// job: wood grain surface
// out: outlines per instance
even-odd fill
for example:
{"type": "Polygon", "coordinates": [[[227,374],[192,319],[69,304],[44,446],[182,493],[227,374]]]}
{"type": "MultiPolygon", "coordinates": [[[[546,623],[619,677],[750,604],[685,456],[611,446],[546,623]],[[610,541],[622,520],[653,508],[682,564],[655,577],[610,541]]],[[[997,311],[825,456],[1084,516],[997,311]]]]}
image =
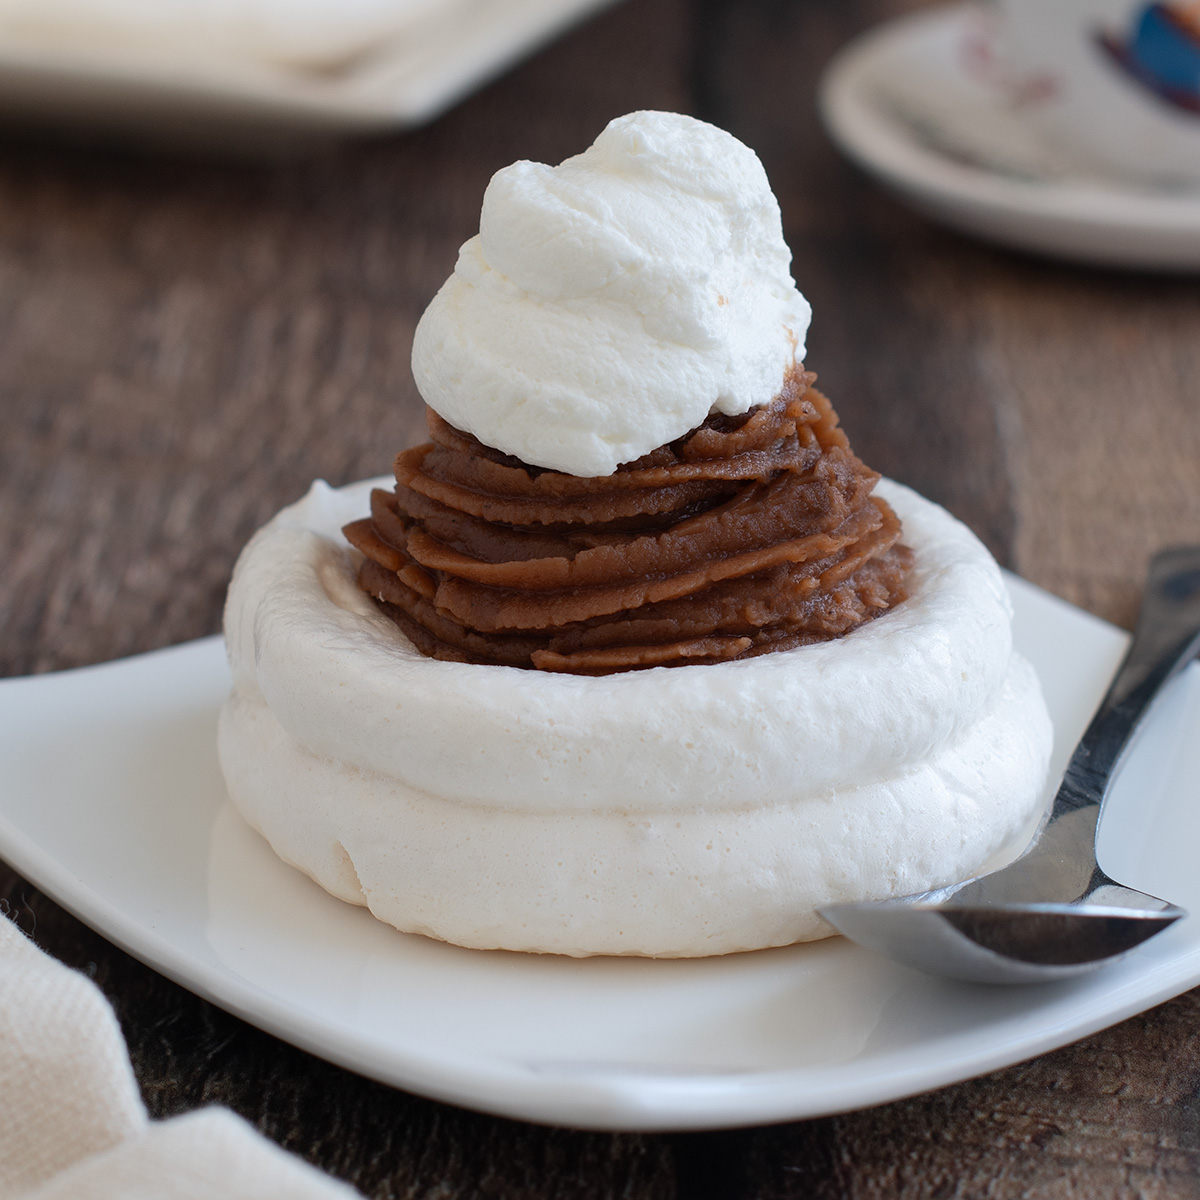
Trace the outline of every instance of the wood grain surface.
{"type": "MultiPolygon", "coordinates": [[[[1129,625],[1148,554],[1165,544],[1200,541],[1200,280],[1091,270],[1035,260],[968,241],[912,215],[848,166],[820,132],[813,97],[822,66],[852,35],[909,4],[873,0],[628,0],[534,57],[427,128],[272,164],[192,160],[44,141],[13,130],[0,143],[0,667],[7,676],[79,666],[215,633],[233,557],[254,528],[320,476],[335,484],[386,471],[396,450],[421,435],[420,405],[407,367],[414,323],[477,225],[479,201],[491,172],[518,157],[554,162],[585,147],[610,117],[640,107],[684,109],[724,125],[759,151],[779,195],[797,280],[816,310],[808,357],[865,461],[940,500],[978,531],[1005,565],[1101,617],[1129,625]]],[[[230,1105],[282,1144],[376,1197],[865,1198],[872,1197],[1200,1197],[1200,993],[1192,993],[1059,1052],[956,1087],[872,1110],[778,1127],[691,1135],[613,1135],[537,1127],[471,1113],[370,1083],[288,1046],[178,988],[107,944],[0,862],[0,907],[53,954],[90,974],[116,1005],[150,1112],[159,1117],[214,1102],[230,1105]]]]}

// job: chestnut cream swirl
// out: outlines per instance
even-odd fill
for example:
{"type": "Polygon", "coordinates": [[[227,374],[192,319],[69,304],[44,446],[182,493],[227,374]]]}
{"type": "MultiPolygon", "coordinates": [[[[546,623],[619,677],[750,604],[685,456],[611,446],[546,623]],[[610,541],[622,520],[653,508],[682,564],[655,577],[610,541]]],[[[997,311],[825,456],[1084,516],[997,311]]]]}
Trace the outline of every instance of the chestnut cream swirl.
{"type": "Polygon", "coordinates": [[[841,636],[902,600],[909,552],[898,544],[900,525],[891,508],[871,494],[878,477],[854,456],[827,399],[809,386],[814,376],[796,368],[772,403],[736,417],[712,416],[694,431],[603,477],[583,478],[530,466],[481,444],[429,412],[432,441],[397,456],[395,492],[374,491],[370,517],[346,526],[345,535],[365,555],[359,581],[422,653],[435,658],[590,674],[743,658],[841,636]]]}

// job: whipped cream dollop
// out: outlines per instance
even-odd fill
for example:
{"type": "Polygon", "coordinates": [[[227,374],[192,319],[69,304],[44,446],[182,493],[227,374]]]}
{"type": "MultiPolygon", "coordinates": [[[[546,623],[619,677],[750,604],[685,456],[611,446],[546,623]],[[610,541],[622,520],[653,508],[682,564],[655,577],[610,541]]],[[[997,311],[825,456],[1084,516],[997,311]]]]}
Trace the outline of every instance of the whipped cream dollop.
{"type": "Polygon", "coordinates": [[[479,234],[463,245],[454,271],[418,324],[413,349],[413,372],[424,401],[447,421],[489,445],[536,465],[580,476],[602,476],[697,427],[711,413],[738,414],[774,398],[790,363],[802,360],[811,308],[792,282],[778,204],[755,152],[723,130],[679,113],[636,112],[612,121],[589,149],[555,167],[522,160],[494,175],[484,196],[479,234]]]}

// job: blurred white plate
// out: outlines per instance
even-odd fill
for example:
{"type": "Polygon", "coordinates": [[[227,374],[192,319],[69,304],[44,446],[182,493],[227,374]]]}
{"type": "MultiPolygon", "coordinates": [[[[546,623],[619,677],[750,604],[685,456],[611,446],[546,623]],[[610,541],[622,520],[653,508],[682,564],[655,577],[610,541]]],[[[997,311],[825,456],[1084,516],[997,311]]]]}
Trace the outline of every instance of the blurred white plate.
{"type": "Polygon", "coordinates": [[[397,37],[339,70],[319,71],[210,56],[125,49],[109,44],[75,44],[47,38],[0,35],[0,116],[80,131],[117,132],[138,139],[192,145],[277,149],[323,136],[376,132],[424,123],[570,25],[615,0],[476,0],[449,7],[446,21],[424,23],[420,37],[397,37]]]}
{"type": "Polygon", "coordinates": [[[859,38],[837,56],[822,79],[819,98],[822,117],[833,139],[855,161],[921,211],[951,226],[1004,244],[1052,256],[1104,265],[1183,271],[1200,269],[1200,190],[1156,190],[1100,174],[1042,141],[1000,94],[971,77],[964,64],[963,48],[978,14],[972,4],[924,11],[892,21],[859,38]]]}
{"type": "MultiPolygon", "coordinates": [[[[215,754],[216,712],[230,685],[221,642],[214,638],[124,661],[55,675],[0,681],[0,855],[80,918],[159,971],[264,1029],[355,1071],[418,1093],[512,1117],[579,1127],[662,1130],[760,1124],[874,1105],[977,1075],[1062,1045],[1200,984],[1200,922],[1190,917],[1109,968],[1068,983],[1032,988],[992,988],[936,980],[882,960],[838,938],[814,944],[703,960],[575,959],[465,950],[386,928],[361,908],[341,903],[283,863],[238,818],[225,796],[215,754]]],[[[1174,685],[1130,762],[1102,823],[1101,860],[1118,879],[1200,912],[1199,844],[1200,668],[1193,667],[1174,685]]],[[[1012,578],[1018,645],[1041,673],[1058,737],[1057,770],[1104,688],[1127,640],[1123,633],[1012,578]]]]}

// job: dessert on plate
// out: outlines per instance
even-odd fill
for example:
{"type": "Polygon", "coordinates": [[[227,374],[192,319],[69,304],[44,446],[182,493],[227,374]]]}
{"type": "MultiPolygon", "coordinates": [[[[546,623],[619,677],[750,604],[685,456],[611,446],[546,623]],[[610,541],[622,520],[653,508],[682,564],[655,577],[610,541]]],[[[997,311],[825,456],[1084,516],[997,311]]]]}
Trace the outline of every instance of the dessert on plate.
{"type": "Polygon", "coordinates": [[[320,483],[256,534],[237,564],[225,616],[234,690],[222,713],[219,752],[233,802],[280,854],[331,892],[401,929],[473,947],[579,954],[706,956],[827,936],[818,906],[917,891],[967,877],[1012,843],[1037,812],[1050,746],[1050,722],[1032,669],[1013,652],[1009,600],[997,566],[976,538],[942,509],[861,464],[803,362],[810,308],[791,280],[778,207],[756,155],[727,133],[676,113],[635,113],[612,122],[588,151],[555,167],[521,161],[497,174],[486,191],[479,229],[417,327],[413,371],[428,407],[431,442],[399,453],[393,477],[335,490],[320,483]]]}

